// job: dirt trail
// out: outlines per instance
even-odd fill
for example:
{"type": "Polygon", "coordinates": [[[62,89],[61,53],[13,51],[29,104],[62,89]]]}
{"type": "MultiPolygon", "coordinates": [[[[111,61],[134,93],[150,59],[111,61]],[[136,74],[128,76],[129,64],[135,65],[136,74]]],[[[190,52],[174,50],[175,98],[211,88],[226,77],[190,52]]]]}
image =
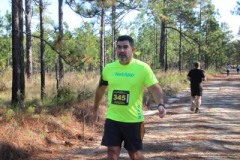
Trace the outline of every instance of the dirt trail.
{"type": "Polygon", "coordinates": [[[196,114],[190,111],[189,91],[183,91],[182,95],[189,95],[181,97],[178,101],[171,104],[171,108],[169,110],[169,114],[165,119],[157,121],[148,121],[147,129],[147,133],[145,137],[145,154],[148,159],[159,159],[196,160],[204,159],[205,160],[217,160],[236,159],[240,159],[240,126],[239,128],[240,120],[240,75],[232,75],[227,77],[226,75],[220,75],[220,76],[206,82],[204,82],[204,90],[201,109],[199,114],[196,114]]]}
{"type": "MultiPolygon", "coordinates": [[[[202,102],[202,106],[200,109],[200,113],[196,114],[190,111],[190,101],[189,97],[190,95],[189,90],[185,90],[175,97],[175,101],[171,103],[168,110],[168,114],[165,118],[161,119],[157,116],[148,117],[145,119],[146,125],[146,133],[144,139],[144,149],[143,151],[146,159],[157,160],[225,160],[240,159],[240,79],[240,75],[229,75],[231,76],[221,75],[205,82],[204,83],[204,89],[202,102]]],[[[106,159],[106,148],[99,145],[101,136],[99,140],[90,146],[82,148],[67,154],[71,154],[72,159],[106,159]]],[[[128,155],[123,148],[120,159],[128,159],[128,155]]]]}

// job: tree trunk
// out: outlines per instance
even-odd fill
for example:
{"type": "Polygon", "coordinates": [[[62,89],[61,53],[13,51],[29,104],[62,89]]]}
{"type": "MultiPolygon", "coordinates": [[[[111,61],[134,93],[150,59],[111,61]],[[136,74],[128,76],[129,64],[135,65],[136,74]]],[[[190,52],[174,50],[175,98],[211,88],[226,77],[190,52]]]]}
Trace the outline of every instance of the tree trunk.
{"type": "Polygon", "coordinates": [[[31,0],[25,0],[25,8],[26,12],[25,16],[26,34],[26,66],[27,78],[31,80],[32,78],[33,67],[32,64],[32,46],[31,29],[31,0]]]}
{"type": "Polygon", "coordinates": [[[116,31],[116,7],[114,4],[112,7],[112,60],[115,61],[116,59],[115,43],[116,36],[115,38],[116,31]]]}
{"type": "Polygon", "coordinates": [[[24,46],[23,39],[24,41],[23,32],[23,24],[24,26],[23,17],[23,0],[20,0],[19,9],[20,10],[19,19],[20,36],[20,42],[19,40],[20,50],[20,91],[21,101],[23,101],[25,97],[25,73],[24,56],[24,48],[23,44],[24,46]]]}
{"type": "MultiPolygon", "coordinates": [[[[165,49],[166,33],[166,20],[164,19],[162,19],[161,28],[160,44],[160,47],[159,60],[161,68],[162,69],[166,68],[165,67],[165,49]]],[[[167,0],[164,0],[163,3],[163,5],[165,5],[165,1],[167,0]]]]}
{"type": "Polygon", "coordinates": [[[179,40],[179,72],[183,71],[182,70],[182,24],[180,21],[180,27],[179,40]]]}
{"type": "Polygon", "coordinates": [[[160,60],[159,58],[161,68],[164,69],[165,65],[165,37],[166,37],[165,33],[166,29],[165,25],[165,21],[162,21],[161,28],[160,44],[160,54],[159,56],[160,60]]]}
{"type": "Polygon", "coordinates": [[[19,45],[20,35],[19,37],[20,32],[19,23],[19,14],[18,4],[20,3],[19,0],[13,0],[12,3],[12,68],[13,66],[12,75],[12,104],[15,104],[19,102],[20,100],[19,96],[18,96],[20,81],[20,67],[19,45]]]}
{"type": "Polygon", "coordinates": [[[63,53],[63,10],[62,6],[63,4],[63,0],[58,0],[59,5],[58,9],[59,13],[58,11],[59,17],[58,16],[59,20],[59,34],[58,41],[60,48],[60,52],[59,59],[58,64],[59,62],[57,81],[60,81],[56,84],[58,84],[57,89],[58,89],[62,86],[64,85],[62,83],[64,75],[64,70],[63,61],[60,55],[64,54],[63,53]]]}
{"type": "Polygon", "coordinates": [[[22,0],[12,0],[12,63],[13,67],[12,74],[12,101],[11,99],[12,105],[16,105],[16,104],[21,102],[24,100],[25,92],[24,70],[24,62],[23,43],[23,4],[22,0]]]}
{"type": "Polygon", "coordinates": [[[45,50],[44,52],[45,48],[44,35],[43,18],[43,4],[42,0],[40,0],[39,6],[40,14],[40,40],[41,38],[40,47],[40,53],[41,51],[40,55],[41,54],[40,58],[41,64],[41,99],[43,100],[45,96],[45,65],[44,56],[45,52],[44,54],[45,50]]]}
{"type": "Polygon", "coordinates": [[[102,0],[102,5],[101,20],[101,24],[100,39],[100,74],[101,74],[103,69],[105,65],[105,56],[106,58],[105,53],[105,12],[104,3],[102,0]]]}
{"type": "MultiPolygon", "coordinates": [[[[202,28],[201,24],[202,26],[202,1],[200,1],[200,5],[199,20],[200,21],[199,28],[199,32],[201,33],[202,28]]],[[[198,50],[198,61],[201,61],[201,45],[202,41],[201,43],[202,39],[200,35],[199,39],[198,50]]]]}
{"type": "Polygon", "coordinates": [[[166,31],[166,35],[165,39],[166,43],[165,44],[166,48],[165,46],[165,72],[169,71],[168,70],[168,54],[167,50],[168,44],[167,46],[168,42],[167,35],[167,29],[166,31]]]}
{"type": "MultiPolygon", "coordinates": [[[[154,57],[158,55],[159,48],[158,41],[159,43],[158,36],[159,34],[157,25],[155,22],[155,30],[154,28],[155,32],[155,50],[154,57]]],[[[153,60],[153,65],[154,69],[156,69],[158,65],[158,63],[156,63],[155,57],[153,60]]]]}

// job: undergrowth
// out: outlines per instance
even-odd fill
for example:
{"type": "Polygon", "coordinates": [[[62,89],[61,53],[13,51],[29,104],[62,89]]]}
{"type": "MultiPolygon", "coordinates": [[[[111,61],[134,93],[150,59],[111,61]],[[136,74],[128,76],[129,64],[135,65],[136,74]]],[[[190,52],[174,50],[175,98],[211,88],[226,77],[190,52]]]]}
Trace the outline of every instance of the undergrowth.
{"type": "Polygon", "coordinates": [[[159,73],[155,76],[157,76],[159,80],[159,84],[162,88],[163,90],[165,95],[169,97],[175,94],[188,86],[189,83],[186,78],[187,73],[185,72],[181,72],[181,73],[177,71],[171,71],[169,72],[159,73]]]}
{"type": "MultiPolygon", "coordinates": [[[[89,100],[94,98],[95,90],[98,84],[99,79],[99,75],[95,72],[91,72],[82,74],[75,72],[70,72],[65,74],[64,82],[62,87],[57,91],[55,87],[56,85],[54,74],[46,74],[46,87],[45,91],[46,95],[42,101],[40,98],[40,76],[34,75],[31,81],[27,80],[26,83],[26,90],[25,101],[17,109],[21,109],[28,114],[38,114],[42,112],[48,113],[46,110],[54,108],[68,109],[76,103],[83,101],[89,100]]],[[[159,81],[159,84],[162,88],[164,92],[165,96],[169,97],[188,87],[190,82],[187,79],[187,71],[180,72],[175,70],[165,72],[156,72],[156,75],[159,81]]],[[[0,80],[5,83],[0,91],[0,108],[5,108],[10,110],[6,111],[7,117],[12,117],[15,115],[15,111],[10,102],[11,92],[10,83],[9,79],[11,72],[4,72],[3,78],[2,76],[0,80]]],[[[217,73],[214,69],[210,69],[205,73],[209,76],[216,75],[217,73]]]]}
{"type": "MultiPolygon", "coordinates": [[[[10,72],[3,74],[0,80],[4,84],[0,86],[0,121],[1,125],[0,130],[0,155],[4,155],[4,159],[12,159],[16,160],[21,158],[26,159],[30,159],[34,154],[41,155],[41,151],[46,153],[45,148],[48,150],[61,150],[71,146],[80,146],[81,143],[90,144],[94,141],[96,137],[94,134],[102,132],[103,128],[101,124],[97,125],[92,123],[92,108],[95,91],[98,84],[99,78],[98,74],[94,72],[83,74],[75,73],[77,72],[66,73],[62,87],[57,91],[55,87],[56,85],[54,74],[46,74],[46,96],[42,101],[40,98],[40,76],[34,75],[32,81],[26,80],[26,97],[25,101],[16,107],[11,106],[10,102],[11,98],[11,89],[10,72]]],[[[157,72],[156,75],[164,92],[165,96],[169,97],[175,94],[189,85],[189,83],[186,79],[187,72],[170,71],[168,72],[157,72]]],[[[106,111],[106,107],[102,107],[100,114],[102,121],[106,111]]],[[[144,96],[148,96],[150,95],[146,92],[144,96]]],[[[51,152],[49,155],[53,155],[51,152]]]]}

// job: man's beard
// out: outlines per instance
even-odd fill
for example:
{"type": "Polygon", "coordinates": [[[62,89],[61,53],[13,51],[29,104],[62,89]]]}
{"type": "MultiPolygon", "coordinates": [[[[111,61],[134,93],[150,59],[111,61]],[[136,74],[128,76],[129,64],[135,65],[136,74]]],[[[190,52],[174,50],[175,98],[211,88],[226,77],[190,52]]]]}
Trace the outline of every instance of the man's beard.
{"type": "Polygon", "coordinates": [[[127,56],[123,55],[119,55],[118,58],[121,62],[125,63],[129,61],[128,60],[127,56]]]}

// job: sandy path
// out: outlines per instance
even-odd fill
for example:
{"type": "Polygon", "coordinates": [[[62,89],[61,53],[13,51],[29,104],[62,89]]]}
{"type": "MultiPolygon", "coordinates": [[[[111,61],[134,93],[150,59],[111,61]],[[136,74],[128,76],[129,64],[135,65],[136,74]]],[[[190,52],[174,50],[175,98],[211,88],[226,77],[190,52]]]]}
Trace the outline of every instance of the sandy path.
{"type": "MultiPolygon", "coordinates": [[[[190,102],[189,98],[190,94],[188,89],[180,93],[175,97],[176,101],[169,104],[168,114],[165,118],[161,119],[157,116],[153,116],[145,118],[146,126],[146,133],[144,139],[144,149],[143,151],[146,159],[155,160],[231,160],[233,159],[240,160],[240,75],[232,75],[227,77],[226,75],[220,75],[220,76],[208,81],[204,82],[204,89],[202,103],[203,103],[199,114],[190,111],[190,102]]],[[[99,145],[101,136],[99,140],[89,147],[84,147],[67,154],[71,154],[72,159],[106,159],[106,148],[99,145]]],[[[121,153],[121,160],[128,159],[128,156],[124,148],[121,153]]]]}
{"type": "Polygon", "coordinates": [[[156,118],[148,119],[146,127],[147,133],[145,137],[145,147],[144,151],[147,159],[159,159],[198,160],[202,159],[207,160],[217,160],[240,159],[240,80],[240,75],[232,75],[228,77],[222,75],[212,80],[210,80],[204,83],[204,90],[202,102],[202,107],[199,114],[196,114],[190,111],[190,101],[188,96],[190,95],[189,90],[183,91],[182,95],[189,95],[180,98],[179,100],[171,104],[169,111],[169,115],[165,118],[160,120],[156,118]]]}

